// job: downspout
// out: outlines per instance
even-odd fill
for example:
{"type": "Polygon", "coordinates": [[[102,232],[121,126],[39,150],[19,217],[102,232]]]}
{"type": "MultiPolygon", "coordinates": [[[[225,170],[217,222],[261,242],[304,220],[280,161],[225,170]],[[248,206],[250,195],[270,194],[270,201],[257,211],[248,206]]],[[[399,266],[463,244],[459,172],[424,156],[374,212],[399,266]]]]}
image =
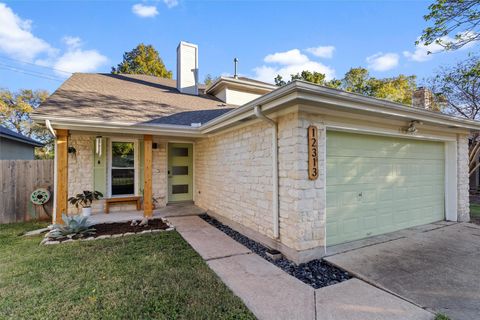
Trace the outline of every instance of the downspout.
{"type": "Polygon", "coordinates": [[[272,195],[273,227],[273,235],[275,239],[279,239],[279,185],[278,162],[278,127],[277,122],[265,116],[262,112],[260,106],[254,106],[254,112],[256,117],[268,123],[272,128],[272,176],[273,190],[272,195]]]}
{"type": "Polygon", "coordinates": [[[56,201],[57,181],[57,151],[56,134],[52,126],[51,127],[51,123],[48,119],[44,121],[47,128],[51,133],[54,138],[54,170],[53,195],[52,199],[53,203],[52,208],[52,219],[51,223],[54,224],[56,223],[56,201]]]}

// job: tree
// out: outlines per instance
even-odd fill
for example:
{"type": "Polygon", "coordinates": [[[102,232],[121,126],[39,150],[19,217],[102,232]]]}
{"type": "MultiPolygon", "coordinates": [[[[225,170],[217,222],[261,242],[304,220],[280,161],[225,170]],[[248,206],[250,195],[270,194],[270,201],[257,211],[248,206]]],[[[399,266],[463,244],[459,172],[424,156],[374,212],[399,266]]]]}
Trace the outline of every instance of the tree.
{"type": "Polygon", "coordinates": [[[287,82],[279,75],[274,79],[276,86],[281,86],[296,80],[302,80],[318,84],[332,88],[339,89],[368,96],[385,99],[404,104],[411,105],[413,92],[416,88],[416,76],[410,76],[400,75],[397,77],[378,79],[370,76],[367,69],[359,67],[352,68],[345,74],[343,79],[333,79],[326,82],[324,74],[316,72],[303,71],[299,73],[291,75],[291,79],[287,82]]]}
{"type": "Polygon", "coordinates": [[[211,85],[214,81],[215,82],[218,77],[214,78],[211,74],[207,74],[204,79],[204,84],[207,86],[211,85]]]}
{"type": "Polygon", "coordinates": [[[115,67],[112,67],[111,72],[117,74],[121,73],[128,74],[143,74],[172,79],[172,72],[167,69],[159,55],[158,51],[151,45],[146,45],[142,43],[135,48],[128,52],[125,52],[123,56],[123,61],[115,67]]]}
{"type": "MultiPolygon", "coordinates": [[[[435,92],[445,106],[445,111],[450,114],[474,120],[480,120],[480,57],[471,55],[467,60],[458,63],[451,67],[442,67],[436,75],[429,80],[429,85],[432,91],[435,92]]],[[[470,176],[474,174],[480,166],[477,162],[480,152],[480,138],[479,134],[474,134],[471,138],[469,153],[469,172],[470,176]]]]}
{"type": "Polygon", "coordinates": [[[35,152],[37,157],[42,158],[51,158],[53,155],[53,138],[47,129],[33,122],[30,117],[30,113],[34,111],[48,96],[48,92],[42,90],[32,91],[34,90],[23,89],[16,92],[12,92],[3,88],[0,92],[0,125],[30,138],[32,138],[45,144],[44,148],[37,148],[35,152]]]}
{"type": "Polygon", "coordinates": [[[434,25],[425,28],[420,38],[416,43],[422,43],[428,45],[435,43],[441,46],[446,50],[456,50],[474,41],[480,40],[480,0],[438,0],[429,6],[430,12],[423,18],[427,21],[432,21],[434,25]]]}
{"type": "Polygon", "coordinates": [[[369,82],[370,77],[367,69],[360,67],[352,68],[347,72],[342,80],[342,87],[345,91],[357,93],[365,95],[370,95],[369,82]]]}
{"type": "Polygon", "coordinates": [[[295,74],[291,74],[291,79],[286,83],[281,75],[277,75],[274,79],[275,84],[278,86],[282,86],[286,84],[296,80],[300,80],[309,82],[326,86],[330,87],[337,88],[341,85],[339,81],[335,79],[328,81],[325,80],[326,75],[315,71],[312,72],[305,70],[300,73],[295,74]]]}
{"type": "Polygon", "coordinates": [[[416,82],[416,76],[412,76],[398,75],[400,76],[389,78],[379,79],[371,78],[369,81],[369,85],[372,96],[379,98],[388,100],[407,105],[412,105],[412,93],[417,89],[416,82]]]}

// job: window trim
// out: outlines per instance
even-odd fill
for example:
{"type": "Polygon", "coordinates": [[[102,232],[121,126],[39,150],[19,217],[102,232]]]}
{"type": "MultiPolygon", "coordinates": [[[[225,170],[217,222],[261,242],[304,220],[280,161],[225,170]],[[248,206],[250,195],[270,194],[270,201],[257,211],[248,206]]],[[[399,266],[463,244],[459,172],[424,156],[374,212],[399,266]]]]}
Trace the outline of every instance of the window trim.
{"type": "Polygon", "coordinates": [[[112,137],[108,139],[107,158],[108,158],[107,183],[107,194],[108,198],[112,198],[130,196],[139,196],[139,154],[138,150],[139,146],[139,142],[138,139],[125,138],[119,137],[112,137]],[[134,194],[112,195],[112,142],[134,142],[134,194]]]}

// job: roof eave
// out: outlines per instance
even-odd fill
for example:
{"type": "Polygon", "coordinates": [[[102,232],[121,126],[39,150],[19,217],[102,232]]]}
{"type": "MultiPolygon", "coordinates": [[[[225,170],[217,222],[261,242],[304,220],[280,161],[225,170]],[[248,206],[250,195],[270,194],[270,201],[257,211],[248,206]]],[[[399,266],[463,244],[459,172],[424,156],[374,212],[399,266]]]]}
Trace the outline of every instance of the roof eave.
{"type": "Polygon", "coordinates": [[[247,86],[267,91],[268,90],[272,91],[276,89],[277,87],[275,85],[271,85],[258,83],[254,83],[247,81],[239,79],[233,79],[228,77],[224,77],[222,76],[215,80],[215,82],[210,85],[210,86],[206,88],[206,93],[210,93],[215,92],[215,89],[221,85],[230,83],[233,84],[247,86]]]}
{"type": "Polygon", "coordinates": [[[289,103],[295,103],[295,99],[299,104],[305,102],[322,103],[345,109],[356,110],[373,113],[380,115],[402,118],[406,120],[419,120],[435,124],[468,129],[474,131],[480,131],[480,122],[473,120],[459,118],[439,113],[407,106],[397,103],[334,89],[324,87],[302,81],[295,81],[256,99],[242,106],[208,122],[201,127],[204,134],[216,130],[221,129],[223,123],[227,126],[232,118],[238,121],[251,116],[254,106],[262,105],[264,112],[270,112],[284,104],[289,103]],[[278,100],[277,104],[274,100],[278,100]]]}
{"type": "Polygon", "coordinates": [[[14,137],[10,135],[6,134],[1,134],[0,132],[0,137],[3,137],[7,139],[19,142],[30,145],[36,147],[42,147],[45,145],[39,142],[25,140],[21,138],[14,137]]]}
{"type": "Polygon", "coordinates": [[[96,120],[83,120],[67,118],[53,117],[46,115],[36,115],[31,117],[35,121],[42,122],[48,119],[54,129],[63,129],[83,131],[90,131],[110,133],[119,132],[133,134],[173,135],[177,136],[194,137],[201,137],[200,128],[179,125],[159,124],[136,123],[132,122],[120,122],[96,120]]]}

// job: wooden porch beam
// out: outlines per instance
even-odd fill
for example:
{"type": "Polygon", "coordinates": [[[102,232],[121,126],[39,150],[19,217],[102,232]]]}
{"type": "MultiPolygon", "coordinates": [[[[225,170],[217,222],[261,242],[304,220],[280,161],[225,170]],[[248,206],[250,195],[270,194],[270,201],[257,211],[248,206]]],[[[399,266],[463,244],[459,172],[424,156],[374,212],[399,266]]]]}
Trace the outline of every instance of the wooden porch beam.
{"type": "Polygon", "coordinates": [[[144,212],[144,217],[151,217],[153,214],[153,206],[152,175],[152,135],[144,135],[144,192],[143,196],[144,212]]]}
{"type": "Polygon", "coordinates": [[[57,129],[56,132],[56,169],[56,184],[55,197],[56,201],[55,206],[55,215],[54,219],[55,223],[63,223],[62,214],[66,214],[68,206],[67,202],[68,196],[68,130],[62,129],[57,129]]]}

